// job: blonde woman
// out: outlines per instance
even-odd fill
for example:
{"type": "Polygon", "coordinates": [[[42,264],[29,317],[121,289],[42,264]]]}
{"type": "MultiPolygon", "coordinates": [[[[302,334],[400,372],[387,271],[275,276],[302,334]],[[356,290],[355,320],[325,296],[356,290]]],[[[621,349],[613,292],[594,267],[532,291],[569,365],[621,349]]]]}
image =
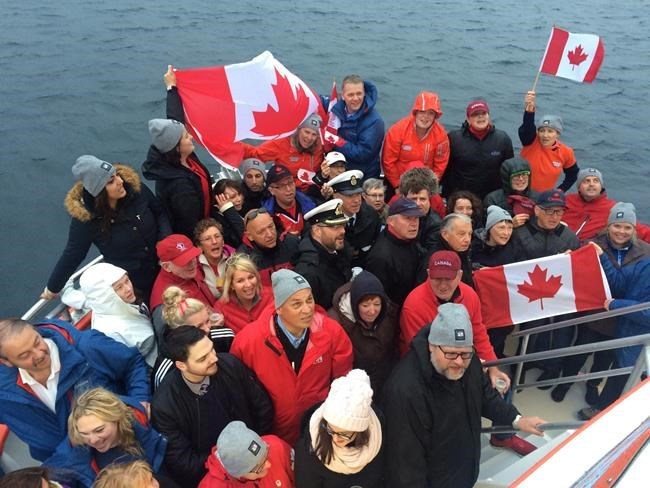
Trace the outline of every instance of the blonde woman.
{"type": "Polygon", "coordinates": [[[127,464],[110,465],[103,469],[98,475],[93,488],[158,488],[161,486],[154,477],[151,469],[147,463],[143,461],[135,461],[127,464]]]}
{"type": "MultiPolygon", "coordinates": [[[[213,309],[201,301],[190,297],[179,287],[173,286],[167,288],[163,294],[163,304],[162,317],[168,329],[174,329],[183,325],[191,325],[204,331],[213,341],[215,352],[228,352],[234,338],[233,330],[224,326],[223,314],[213,309]]],[[[165,376],[174,366],[173,362],[168,357],[164,342],[160,347],[160,354],[153,368],[153,384],[156,389],[165,376]]]]}
{"type": "Polygon", "coordinates": [[[65,469],[73,472],[77,482],[82,486],[91,487],[100,469],[113,464],[121,464],[144,458],[152,465],[155,473],[161,468],[167,445],[167,440],[150,426],[147,413],[139,402],[126,397],[120,397],[102,388],[95,388],[85,392],[75,400],[68,418],[68,438],[59,447],[53,456],[43,464],[50,466],[65,469]]]}
{"type": "Polygon", "coordinates": [[[272,294],[270,290],[263,287],[258,269],[251,259],[247,255],[240,253],[230,257],[226,262],[224,287],[222,296],[219,302],[224,315],[225,324],[237,333],[250,323],[258,318],[262,310],[272,302],[272,294]]]}

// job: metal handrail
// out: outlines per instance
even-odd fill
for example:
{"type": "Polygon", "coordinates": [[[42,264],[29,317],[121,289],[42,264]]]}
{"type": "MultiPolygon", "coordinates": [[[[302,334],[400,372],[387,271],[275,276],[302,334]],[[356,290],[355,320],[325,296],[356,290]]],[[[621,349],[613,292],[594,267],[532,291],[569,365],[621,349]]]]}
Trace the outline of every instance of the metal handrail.
{"type": "Polygon", "coordinates": [[[575,325],[587,322],[591,322],[597,320],[614,317],[648,309],[650,308],[650,301],[621,308],[573,318],[554,323],[527,329],[524,329],[511,333],[511,337],[518,337],[526,335],[531,335],[575,325]]]}
{"type": "Polygon", "coordinates": [[[632,373],[634,368],[631,366],[629,367],[618,368],[590,373],[580,374],[573,376],[562,377],[546,380],[538,381],[531,383],[522,383],[517,385],[516,388],[520,389],[537,387],[552,386],[560,384],[590,381],[588,380],[606,378],[614,376],[620,376],[632,373]]]}
{"type": "MultiPolygon", "coordinates": [[[[549,422],[538,425],[537,427],[540,431],[559,430],[568,430],[580,428],[585,422],[581,421],[569,421],[565,422],[549,422]]],[[[493,426],[481,428],[481,433],[494,434],[503,434],[520,432],[520,430],[510,426],[493,426]]]]}
{"type": "MultiPolygon", "coordinates": [[[[30,309],[21,316],[21,320],[30,320],[48,304],[52,303],[53,300],[39,299],[30,309]]],[[[68,282],[73,281],[77,279],[90,267],[98,263],[103,261],[103,255],[100,255],[95,258],[71,275],[68,282]]]]}
{"type": "Polygon", "coordinates": [[[516,364],[531,361],[536,361],[579,354],[584,354],[604,350],[645,344],[650,345],[650,334],[646,334],[599,342],[539,352],[520,355],[489,361],[483,363],[483,367],[516,364]]]}

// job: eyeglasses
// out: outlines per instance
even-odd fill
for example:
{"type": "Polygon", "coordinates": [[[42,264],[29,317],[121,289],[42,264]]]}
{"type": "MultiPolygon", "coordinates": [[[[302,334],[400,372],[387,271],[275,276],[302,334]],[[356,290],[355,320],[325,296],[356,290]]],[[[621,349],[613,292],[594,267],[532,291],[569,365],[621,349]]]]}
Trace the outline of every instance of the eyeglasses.
{"type": "Polygon", "coordinates": [[[246,225],[251,221],[258,217],[259,215],[263,214],[267,214],[269,213],[267,209],[264,207],[260,207],[262,208],[250,210],[244,217],[244,224],[246,225]]]}
{"type": "Polygon", "coordinates": [[[331,430],[329,426],[329,425],[324,422],[323,425],[327,433],[331,436],[336,436],[340,438],[344,439],[348,441],[352,440],[356,435],[358,433],[354,432],[350,433],[336,432],[331,430]]]}
{"type": "Polygon", "coordinates": [[[266,463],[268,459],[268,455],[250,472],[256,474],[261,474],[263,471],[266,465],[266,463]]]}
{"type": "Polygon", "coordinates": [[[511,179],[524,179],[529,177],[531,175],[528,173],[522,173],[511,176],[511,179]]]}
{"type": "Polygon", "coordinates": [[[270,188],[275,189],[275,190],[282,189],[286,190],[291,189],[295,187],[295,182],[292,180],[288,182],[283,184],[278,184],[270,185],[270,188]]]}
{"type": "Polygon", "coordinates": [[[449,352],[444,350],[441,346],[437,346],[443,353],[445,359],[454,360],[458,358],[459,357],[464,360],[467,360],[472,358],[474,354],[474,351],[464,352],[449,352]]]}
{"type": "Polygon", "coordinates": [[[364,192],[366,196],[367,196],[372,199],[377,200],[383,200],[385,197],[384,193],[370,193],[364,192]]]}
{"type": "Polygon", "coordinates": [[[560,216],[564,214],[565,213],[565,209],[563,208],[559,208],[561,209],[543,209],[545,215],[550,216],[560,216]]]}

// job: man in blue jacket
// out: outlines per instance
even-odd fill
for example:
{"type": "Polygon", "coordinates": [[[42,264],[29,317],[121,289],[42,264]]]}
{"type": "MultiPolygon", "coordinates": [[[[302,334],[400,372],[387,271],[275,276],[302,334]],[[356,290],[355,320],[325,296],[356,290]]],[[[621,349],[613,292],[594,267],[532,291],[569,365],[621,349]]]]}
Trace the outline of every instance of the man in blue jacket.
{"type": "Polygon", "coordinates": [[[81,332],[68,323],[54,319],[34,326],[22,319],[11,318],[0,320],[0,422],[4,423],[24,442],[29,446],[32,457],[42,461],[49,457],[67,434],[67,421],[74,397],[90,388],[101,386],[119,394],[125,394],[141,402],[145,409],[149,410],[150,393],[146,364],[137,349],[128,347],[109,338],[103,334],[93,330],[81,332]]]}
{"type": "MultiPolygon", "coordinates": [[[[343,79],[341,98],[331,110],[339,119],[341,124],[337,135],[326,132],[325,140],[331,145],[336,146],[336,150],[345,156],[348,170],[356,169],[364,173],[365,178],[378,178],[380,174],[380,153],[385,131],[384,121],[374,108],[376,103],[378,94],[375,85],[357,75],[348,75],[343,79]]],[[[328,99],[323,97],[324,107],[328,106],[328,99]]]]}

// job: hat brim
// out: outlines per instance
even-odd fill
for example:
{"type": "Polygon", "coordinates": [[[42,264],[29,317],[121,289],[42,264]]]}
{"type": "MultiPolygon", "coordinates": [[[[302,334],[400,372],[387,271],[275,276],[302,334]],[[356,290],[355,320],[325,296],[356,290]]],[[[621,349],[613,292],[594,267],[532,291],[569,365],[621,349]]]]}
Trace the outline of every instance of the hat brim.
{"type": "Polygon", "coordinates": [[[549,202],[545,203],[538,203],[537,206],[543,209],[545,209],[557,207],[566,209],[567,207],[566,203],[562,204],[560,204],[556,202],[549,202]]]}
{"type": "Polygon", "coordinates": [[[428,273],[430,278],[454,279],[458,276],[458,270],[453,270],[448,268],[442,269],[433,269],[429,268],[428,273]]]}
{"type": "Polygon", "coordinates": [[[425,214],[421,209],[417,208],[418,209],[409,209],[399,212],[390,215],[400,215],[408,217],[423,217],[426,215],[425,214]]]}
{"type": "Polygon", "coordinates": [[[347,223],[351,219],[345,216],[341,216],[333,219],[327,219],[323,221],[317,222],[318,225],[329,226],[336,226],[348,224],[347,223]]]}
{"type": "Polygon", "coordinates": [[[171,262],[177,266],[184,266],[188,264],[191,260],[199,256],[202,252],[199,248],[192,246],[193,247],[184,252],[171,261],[171,262]]]}
{"type": "Polygon", "coordinates": [[[335,193],[338,193],[347,196],[358,194],[363,192],[363,188],[359,187],[360,188],[341,190],[335,190],[335,193]]]}

